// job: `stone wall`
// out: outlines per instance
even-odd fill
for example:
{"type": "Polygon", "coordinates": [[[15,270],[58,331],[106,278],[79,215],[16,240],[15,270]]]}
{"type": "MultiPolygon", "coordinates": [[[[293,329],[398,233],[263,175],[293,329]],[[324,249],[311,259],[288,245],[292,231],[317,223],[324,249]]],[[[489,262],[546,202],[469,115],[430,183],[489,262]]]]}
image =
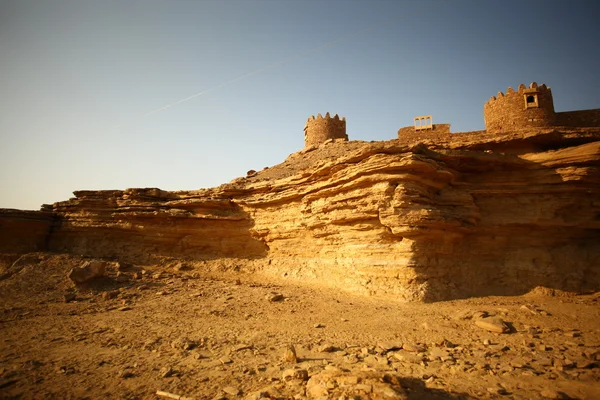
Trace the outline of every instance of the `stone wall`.
{"type": "Polygon", "coordinates": [[[600,127],[600,109],[593,109],[589,110],[584,110],[565,112],[560,112],[556,114],[556,125],[560,126],[577,127],[600,127]]]}
{"type": "Polygon", "coordinates": [[[433,129],[416,130],[414,126],[403,127],[398,130],[398,139],[405,141],[409,141],[429,139],[435,140],[444,137],[448,136],[450,133],[450,124],[433,124],[433,129]]]}
{"type": "Polygon", "coordinates": [[[329,139],[343,139],[348,140],[348,136],[346,133],[346,121],[344,117],[340,118],[337,114],[332,118],[328,112],[324,118],[320,113],[316,118],[312,116],[308,119],[305,128],[305,147],[313,146],[317,146],[329,139]]]}
{"type": "Polygon", "coordinates": [[[516,92],[512,88],[508,88],[506,94],[499,92],[497,96],[493,96],[488,102],[484,104],[484,118],[487,131],[493,133],[505,133],[520,129],[529,128],[547,127],[556,125],[556,115],[554,108],[551,89],[544,85],[538,86],[534,81],[528,89],[522,83],[516,92]]]}

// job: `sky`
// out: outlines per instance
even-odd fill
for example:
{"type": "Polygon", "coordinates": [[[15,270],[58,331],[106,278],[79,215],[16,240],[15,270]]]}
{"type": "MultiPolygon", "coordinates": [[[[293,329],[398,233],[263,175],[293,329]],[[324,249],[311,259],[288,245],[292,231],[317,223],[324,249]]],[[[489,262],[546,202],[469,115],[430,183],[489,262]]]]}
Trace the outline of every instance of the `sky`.
{"type": "Polygon", "coordinates": [[[217,186],[256,170],[283,162],[289,154],[303,149],[305,121],[312,115],[331,113],[346,117],[349,140],[389,140],[397,137],[397,129],[411,125],[416,115],[433,115],[433,123],[450,123],[453,133],[484,129],[483,103],[499,91],[536,81],[552,87],[556,111],[600,108],[600,26],[597,22],[600,1],[513,0],[196,0],[0,0],[0,208],[32,209],[71,198],[73,191],[156,187],[166,190],[191,190],[217,186]]]}

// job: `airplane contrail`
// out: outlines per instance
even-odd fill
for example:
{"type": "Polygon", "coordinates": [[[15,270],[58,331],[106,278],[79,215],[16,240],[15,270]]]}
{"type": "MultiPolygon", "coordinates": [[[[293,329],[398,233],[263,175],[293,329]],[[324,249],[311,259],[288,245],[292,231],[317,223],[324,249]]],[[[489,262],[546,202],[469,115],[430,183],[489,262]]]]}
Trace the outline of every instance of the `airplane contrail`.
{"type": "MultiPolygon", "coordinates": [[[[266,71],[283,65],[295,60],[350,39],[354,37],[383,26],[391,24],[402,20],[408,17],[423,11],[428,8],[435,6],[449,0],[439,0],[439,1],[428,4],[400,17],[395,18],[375,24],[344,36],[301,53],[296,54],[285,59],[245,74],[238,77],[192,95],[161,107],[141,115],[141,118],[145,118],[171,108],[205,94],[266,71]]],[[[120,124],[115,127],[120,127],[120,124]]]]}

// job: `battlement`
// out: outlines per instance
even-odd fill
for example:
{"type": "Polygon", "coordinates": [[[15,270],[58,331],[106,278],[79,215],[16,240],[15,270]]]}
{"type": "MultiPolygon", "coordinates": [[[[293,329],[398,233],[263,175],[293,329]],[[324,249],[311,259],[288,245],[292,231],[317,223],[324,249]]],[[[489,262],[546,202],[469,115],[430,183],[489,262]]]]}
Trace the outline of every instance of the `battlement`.
{"type": "Polygon", "coordinates": [[[341,139],[348,140],[348,137],[346,133],[346,119],[335,114],[333,118],[328,111],[324,117],[320,114],[309,117],[304,128],[305,134],[305,145],[306,147],[320,144],[329,139],[341,139]]]}
{"type": "Polygon", "coordinates": [[[551,89],[544,84],[539,86],[535,81],[527,87],[523,84],[519,85],[517,92],[511,86],[507,89],[506,93],[500,92],[484,104],[484,117],[487,131],[496,133],[501,132],[526,128],[539,127],[546,127],[553,126],[556,120],[551,89]]]}
{"type": "MultiPolygon", "coordinates": [[[[512,87],[508,87],[505,95],[503,92],[499,92],[496,96],[491,97],[486,104],[490,104],[497,101],[501,101],[505,98],[513,96],[520,96],[522,97],[526,95],[530,96],[536,94],[543,93],[551,91],[551,88],[546,86],[545,84],[539,85],[535,82],[532,82],[527,88],[524,84],[520,84],[516,92],[512,87]]],[[[526,104],[534,104],[531,98],[529,103],[527,103],[526,98],[524,98],[526,104]]]]}
{"type": "Polygon", "coordinates": [[[338,114],[335,114],[334,117],[331,117],[329,112],[327,112],[324,118],[320,113],[316,116],[317,117],[313,116],[309,117],[307,121],[307,125],[312,121],[322,119],[332,119],[341,121],[345,121],[345,117],[339,117],[338,114]]]}

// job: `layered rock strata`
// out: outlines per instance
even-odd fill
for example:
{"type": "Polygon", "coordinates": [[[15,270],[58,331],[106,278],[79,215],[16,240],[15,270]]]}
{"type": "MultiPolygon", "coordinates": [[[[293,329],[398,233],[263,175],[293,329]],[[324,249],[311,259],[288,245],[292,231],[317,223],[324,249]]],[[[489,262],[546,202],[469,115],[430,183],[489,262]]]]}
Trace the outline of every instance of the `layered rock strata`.
{"type": "Polygon", "coordinates": [[[410,301],[431,301],[471,296],[521,294],[539,285],[571,291],[600,290],[600,129],[580,129],[565,131],[522,131],[504,135],[477,133],[452,134],[434,141],[403,139],[375,143],[334,141],[293,154],[283,163],[216,188],[197,191],[166,192],[158,189],[130,189],[123,191],[77,191],[72,199],[52,205],[52,231],[46,236],[46,250],[139,262],[154,262],[164,257],[196,261],[227,260],[262,271],[351,290],[393,295],[410,301]]]}

